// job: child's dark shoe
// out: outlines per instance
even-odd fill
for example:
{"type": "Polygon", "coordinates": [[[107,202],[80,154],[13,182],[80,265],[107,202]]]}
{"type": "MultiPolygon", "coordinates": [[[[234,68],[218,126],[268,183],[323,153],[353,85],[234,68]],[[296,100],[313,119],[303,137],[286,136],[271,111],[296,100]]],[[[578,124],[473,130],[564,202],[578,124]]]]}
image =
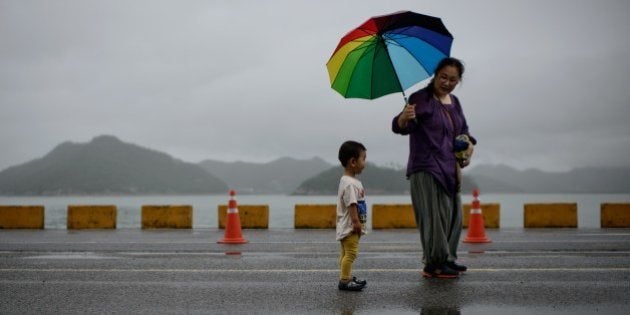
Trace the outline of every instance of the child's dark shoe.
{"type": "Polygon", "coordinates": [[[364,287],[364,285],[359,284],[353,281],[344,282],[340,281],[338,285],[339,290],[344,291],[361,291],[364,287]]]}
{"type": "Polygon", "coordinates": [[[360,280],[355,277],[353,277],[351,281],[361,285],[365,286],[367,285],[367,281],[365,280],[360,280]]]}

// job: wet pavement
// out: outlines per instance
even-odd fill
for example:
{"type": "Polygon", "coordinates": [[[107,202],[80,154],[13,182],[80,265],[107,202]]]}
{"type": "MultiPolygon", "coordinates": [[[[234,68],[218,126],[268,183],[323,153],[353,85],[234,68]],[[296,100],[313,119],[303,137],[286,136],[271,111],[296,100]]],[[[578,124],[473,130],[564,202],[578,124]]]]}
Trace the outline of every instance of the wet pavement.
{"type": "Polygon", "coordinates": [[[354,266],[354,275],[368,280],[368,287],[362,292],[339,292],[336,287],[338,275],[338,247],[333,230],[296,230],[290,229],[244,230],[243,235],[250,243],[239,245],[216,244],[224,235],[219,229],[161,230],[120,229],[116,230],[0,230],[0,313],[245,313],[426,314],[590,314],[594,313],[625,314],[630,307],[630,229],[509,229],[485,230],[492,243],[460,245],[459,262],[467,265],[470,269],[457,280],[423,279],[419,274],[421,254],[417,230],[389,230],[373,231],[361,240],[359,256],[354,266]]]}

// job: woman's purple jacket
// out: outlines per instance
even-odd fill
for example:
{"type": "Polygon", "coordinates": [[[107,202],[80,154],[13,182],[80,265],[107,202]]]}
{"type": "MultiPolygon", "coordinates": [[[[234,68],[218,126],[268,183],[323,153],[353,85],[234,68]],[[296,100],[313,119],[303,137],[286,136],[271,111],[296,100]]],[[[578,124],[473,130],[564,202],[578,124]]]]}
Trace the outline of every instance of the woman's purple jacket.
{"type": "Polygon", "coordinates": [[[409,144],[410,150],[407,168],[406,176],[419,172],[426,172],[432,175],[444,188],[449,195],[454,196],[457,192],[456,159],[453,150],[454,138],[462,133],[469,136],[472,143],[476,145],[476,139],[470,135],[466,121],[458,98],[451,94],[452,104],[448,105],[443,105],[431,95],[425,88],[414,93],[409,98],[409,104],[416,104],[416,120],[409,121],[407,128],[400,128],[397,123],[399,114],[392,120],[392,131],[397,134],[409,135],[409,144]],[[447,110],[450,116],[447,115],[447,110]]]}

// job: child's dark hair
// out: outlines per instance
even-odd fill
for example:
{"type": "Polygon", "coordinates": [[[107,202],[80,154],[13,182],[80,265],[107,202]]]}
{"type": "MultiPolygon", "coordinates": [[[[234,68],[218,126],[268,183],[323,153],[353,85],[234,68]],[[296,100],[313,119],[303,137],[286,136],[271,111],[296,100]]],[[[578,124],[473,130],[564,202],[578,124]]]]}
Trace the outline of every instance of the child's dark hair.
{"type": "Polygon", "coordinates": [[[346,167],[351,158],[359,159],[362,151],[367,151],[364,145],[358,142],[354,141],[347,141],[342,144],[340,148],[338,157],[343,167],[346,167]]]}

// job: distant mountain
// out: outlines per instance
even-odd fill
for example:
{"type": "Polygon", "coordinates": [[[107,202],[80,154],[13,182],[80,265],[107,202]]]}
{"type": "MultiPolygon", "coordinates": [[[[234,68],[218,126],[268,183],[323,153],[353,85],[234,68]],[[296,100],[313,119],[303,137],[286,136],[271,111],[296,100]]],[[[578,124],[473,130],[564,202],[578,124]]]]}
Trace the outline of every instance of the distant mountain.
{"type": "MultiPolygon", "coordinates": [[[[123,142],[112,136],[98,136],[88,143],[78,143],[66,142],[59,145],[44,157],[0,171],[0,195],[65,195],[142,194],[203,194],[224,193],[230,187],[242,193],[261,194],[336,194],[339,178],[342,173],[341,167],[332,165],[317,157],[307,160],[299,160],[286,157],[267,163],[225,162],[206,160],[197,164],[187,163],[160,152],[123,142]]],[[[533,169],[521,171],[505,165],[479,165],[464,170],[464,184],[461,191],[468,193],[476,186],[484,193],[630,193],[630,168],[580,168],[565,172],[545,172],[533,169]]],[[[410,186],[402,169],[369,165],[360,177],[370,194],[407,194],[410,186]]]]}
{"type": "Polygon", "coordinates": [[[306,160],[301,160],[285,157],[266,163],[230,162],[224,162],[212,160],[205,160],[199,163],[202,168],[226,182],[230,187],[241,193],[272,194],[288,194],[292,192],[305,180],[331,167],[331,165],[322,159],[316,157],[306,160]]]}
{"type": "MultiPolygon", "coordinates": [[[[369,162],[365,169],[358,177],[361,181],[369,195],[396,194],[409,194],[409,181],[406,179],[405,170],[402,170],[377,166],[369,162]]],[[[336,195],[339,183],[339,180],[343,173],[342,167],[338,166],[329,169],[303,182],[293,193],[296,195],[336,195]]],[[[475,184],[473,180],[465,178],[462,190],[467,192],[471,191],[475,184]]]]}
{"type": "Polygon", "coordinates": [[[62,143],[41,159],[37,159],[18,166],[11,167],[0,172],[0,195],[43,195],[128,194],[201,194],[224,193],[228,190],[226,183],[206,172],[197,165],[177,160],[166,154],[124,142],[112,136],[98,136],[88,143],[76,143],[68,142],[62,143]]]}
{"type": "MultiPolygon", "coordinates": [[[[630,193],[630,169],[600,168],[581,168],[566,172],[545,172],[538,170],[529,170],[521,171],[505,165],[481,165],[470,169],[465,169],[462,192],[469,193],[475,188],[479,188],[483,193],[630,193]]],[[[405,177],[405,171],[381,167],[370,164],[359,177],[370,194],[390,194],[409,193],[409,184],[405,177]]],[[[339,166],[331,168],[303,182],[293,193],[299,195],[333,195],[337,193],[337,185],[343,169],[339,166]]]]}
{"type": "Polygon", "coordinates": [[[489,192],[511,192],[534,193],[630,193],[630,169],[616,168],[600,168],[592,167],[575,169],[567,172],[548,172],[532,169],[522,171],[503,165],[481,165],[473,168],[465,173],[478,183],[482,191],[489,192]]]}

